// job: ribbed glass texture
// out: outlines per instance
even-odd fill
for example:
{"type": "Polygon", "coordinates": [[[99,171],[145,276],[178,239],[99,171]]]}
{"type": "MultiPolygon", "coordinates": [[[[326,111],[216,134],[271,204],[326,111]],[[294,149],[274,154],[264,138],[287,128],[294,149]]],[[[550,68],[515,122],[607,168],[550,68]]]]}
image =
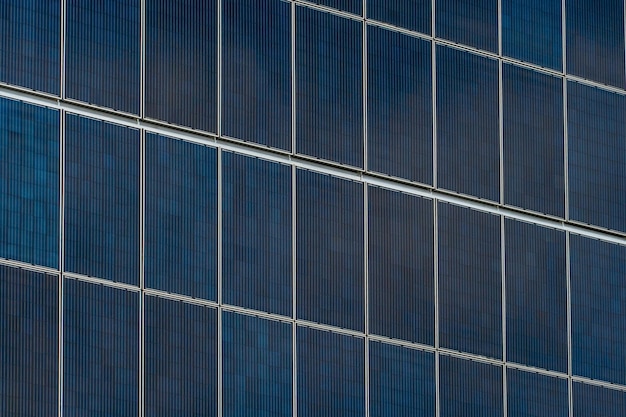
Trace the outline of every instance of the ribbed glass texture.
{"type": "Polygon", "coordinates": [[[146,190],[145,213],[145,283],[147,287],[204,299],[216,300],[217,294],[217,154],[216,149],[148,133],[146,140],[145,184],[146,190]]]}
{"type": "Polygon", "coordinates": [[[497,52],[498,48],[498,1],[492,0],[432,0],[435,2],[436,36],[458,43],[493,52],[497,52]]]}
{"type": "Polygon", "coordinates": [[[564,378],[559,378],[513,369],[507,369],[507,415],[510,417],[568,417],[569,413],[568,400],[568,381],[564,378]]]}
{"type": "Polygon", "coordinates": [[[59,115],[58,111],[0,98],[0,257],[56,268],[59,260],[59,189],[60,185],[59,166],[59,115]]]}
{"type": "Polygon", "coordinates": [[[362,15],[363,3],[364,0],[309,0],[312,2],[320,5],[334,8],[343,11],[359,15],[362,15]]]}
{"type": "Polygon", "coordinates": [[[598,386],[583,384],[585,383],[573,382],[573,417],[621,417],[626,415],[626,392],[598,386]]]}
{"type": "Polygon", "coordinates": [[[431,34],[431,4],[432,0],[367,0],[367,12],[368,18],[395,25],[399,27],[427,34],[431,34]]]}

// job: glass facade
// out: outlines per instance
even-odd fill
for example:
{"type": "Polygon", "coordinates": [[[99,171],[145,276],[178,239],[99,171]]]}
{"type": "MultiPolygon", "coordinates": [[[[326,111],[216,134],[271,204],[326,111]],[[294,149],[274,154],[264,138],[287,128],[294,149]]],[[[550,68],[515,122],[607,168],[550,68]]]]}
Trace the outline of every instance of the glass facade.
{"type": "Polygon", "coordinates": [[[376,417],[381,416],[614,417],[626,415],[626,86],[625,9],[622,1],[558,0],[110,0],[4,0],[0,4],[0,416],[43,416],[376,417]]]}

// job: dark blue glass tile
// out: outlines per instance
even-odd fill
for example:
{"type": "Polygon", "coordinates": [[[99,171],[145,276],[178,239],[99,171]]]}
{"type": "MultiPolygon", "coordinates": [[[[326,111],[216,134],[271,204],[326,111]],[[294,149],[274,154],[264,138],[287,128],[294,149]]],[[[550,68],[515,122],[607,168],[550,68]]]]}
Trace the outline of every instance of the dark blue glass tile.
{"type": "Polygon", "coordinates": [[[63,417],[91,416],[96,417],[124,417],[138,415],[139,409],[138,393],[139,379],[139,295],[130,291],[102,286],[65,278],[63,292],[63,417]]]}
{"type": "Polygon", "coordinates": [[[66,69],[66,93],[67,97],[93,104],[132,113],[138,113],[140,104],[140,17],[139,0],[119,0],[95,1],[67,0],[66,69]]]}
{"type": "Polygon", "coordinates": [[[197,129],[213,132],[217,132],[217,0],[146,0],[146,15],[145,112],[146,116],[197,129]]]}
{"type": "Polygon", "coordinates": [[[568,384],[567,379],[552,377],[534,373],[525,372],[513,369],[507,369],[507,415],[510,417],[568,417],[569,413],[568,404],[568,384]]]}
{"type": "Polygon", "coordinates": [[[223,6],[223,65],[222,69],[223,85],[222,131],[225,135],[280,149],[291,150],[292,144],[291,11],[291,3],[280,0],[268,0],[261,2],[254,0],[225,0],[223,6]]]}
{"type": "Polygon", "coordinates": [[[217,315],[215,309],[161,298],[145,296],[145,325],[145,413],[146,417],[167,416],[178,416],[201,417],[217,416],[217,315]]]}
{"type": "Polygon", "coordinates": [[[436,0],[435,14],[436,36],[450,40],[454,42],[497,53],[498,47],[498,0],[436,0]]]}
{"type": "Polygon", "coordinates": [[[0,69],[0,81],[58,95],[60,90],[60,62],[61,4],[60,0],[3,0],[0,10],[0,69]]]}
{"type": "Polygon", "coordinates": [[[571,219],[612,229],[626,232],[626,156],[626,96],[571,82],[568,85],[568,151],[570,214],[571,219]]]}
{"type": "Polygon", "coordinates": [[[137,285],[139,276],[139,131],[116,125],[69,114],[66,118],[65,174],[65,271],[137,285]]]}
{"type": "Polygon", "coordinates": [[[504,197],[505,203],[535,211],[564,217],[564,128],[562,79],[512,65],[503,65],[503,111],[504,197]]]}
{"type": "Polygon", "coordinates": [[[535,367],[563,372],[567,372],[567,286],[565,236],[564,232],[537,226],[532,224],[506,219],[505,224],[506,300],[507,360],[535,367]]]}
{"type": "Polygon", "coordinates": [[[571,234],[570,254],[572,335],[572,372],[576,375],[622,384],[626,384],[626,306],[626,247],[571,234]]]}
{"type": "Polygon", "coordinates": [[[588,79],[623,88],[625,87],[625,68],[624,9],[624,4],[622,0],[603,0],[601,4],[594,0],[566,0],[565,8],[566,12],[567,49],[567,72],[588,79]]]}
{"type": "Polygon", "coordinates": [[[146,259],[145,281],[147,287],[209,300],[216,300],[217,288],[217,151],[212,148],[152,134],[146,136],[146,188],[145,241],[146,259]]]}
{"type": "Polygon", "coordinates": [[[339,10],[361,15],[363,6],[363,0],[309,0],[313,3],[334,8],[339,10]]]}
{"type": "Polygon", "coordinates": [[[401,417],[435,417],[435,366],[433,353],[376,342],[371,342],[369,351],[370,417],[384,417],[388,416],[401,417]]]}
{"type": "Polygon", "coordinates": [[[439,306],[440,340],[441,346],[457,350],[495,358],[502,358],[502,299],[500,218],[494,215],[440,202],[438,206],[439,281],[439,306]]]}
{"type": "Polygon", "coordinates": [[[561,71],[562,67],[562,19],[561,0],[502,0],[502,53],[507,56],[527,62],[561,71]]]}
{"type": "Polygon", "coordinates": [[[501,367],[479,362],[445,356],[440,356],[440,397],[441,417],[503,417],[503,396],[502,371],[501,367]]]}
{"type": "Polygon", "coordinates": [[[228,152],[223,152],[223,297],[225,303],[292,317],[292,215],[291,168],[288,166],[228,152]]]}
{"type": "Polygon", "coordinates": [[[622,391],[575,382],[573,384],[573,417],[623,417],[626,413],[626,393],[622,391]]]}
{"type": "Polygon", "coordinates": [[[35,416],[56,416],[58,408],[58,371],[59,367],[58,348],[58,317],[58,277],[0,265],[0,399],[0,415],[20,417],[35,416]]]}
{"type": "Polygon", "coordinates": [[[363,166],[363,137],[362,26],[360,22],[303,7],[297,7],[296,13],[296,145],[298,153],[359,167],[363,166]]]}
{"type": "Polygon", "coordinates": [[[369,25],[367,42],[368,48],[367,66],[368,76],[368,94],[367,98],[368,112],[368,169],[382,173],[428,184],[432,184],[433,143],[431,45],[428,41],[369,25]]]}
{"type": "Polygon", "coordinates": [[[431,30],[431,0],[367,0],[367,10],[368,18],[395,25],[407,29],[423,33],[430,34],[431,30]]]}
{"type": "Polygon", "coordinates": [[[432,200],[425,199],[375,187],[368,187],[368,248],[369,333],[426,344],[434,345],[434,221],[432,200]]]}
{"type": "Polygon", "coordinates": [[[364,250],[363,189],[361,184],[299,169],[297,173],[296,196],[297,217],[296,222],[297,280],[297,318],[357,330],[364,330],[364,250]]]}
{"type": "Polygon", "coordinates": [[[496,201],[499,201],[499,142],[498,65],[497,61],[459,50],[439,46],[437,50],[437,164],[438,186],[461,193],[496,201]]]}
{"type": "Polygon", "coordinates": [[[251,416],[292,417],[293,394],[292,370],[293,366],[292,343],[293,332],[290,324],[267,320],[255,317],[225,312],[223,318],[223,376],[224,380],[223,391],[223,408],[225,417],[246,417],[251,416]]]}
{"type": "Polygon", "coordinates": [[[59,155],[59,115],[58,111],[0,98],[0,257],[54,268],[58,268],[59,252],[59,155]]]}
{"type": "Polygon", "coordinates": [[[297,414],[300,417],[326,416],[361,417],[365,415],[364,348],[364,340],[360,338],[303,327],[297,327],[297,414]]]}

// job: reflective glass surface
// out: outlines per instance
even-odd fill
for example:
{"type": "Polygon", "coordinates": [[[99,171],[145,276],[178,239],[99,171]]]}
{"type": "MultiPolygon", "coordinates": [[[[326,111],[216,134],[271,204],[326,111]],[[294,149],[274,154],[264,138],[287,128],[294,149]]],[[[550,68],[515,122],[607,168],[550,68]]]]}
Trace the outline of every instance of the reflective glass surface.
{"type": "Polygon", "coordinates": [[[161,136],[146,134],[145,185],[146,189],[145,206],[145,283],[147,287],[204,299],[217,300],[217,151],[212,148],[161,136]]]}
{"type": "Polygon", "coordinates": [[[291,168],[288,166],[228,152],[223,152],[222,220],[223,228],[223,299],[226,303],[292,317],[292,215],[291,168]]]}
{"type": "Polygon", "coordinates": [[[367,100],[368,112],[368,169],[386,174],[424,183],[432,184],[433,137],[432,102],[431,48],[430,42],[396,32],[372,26],[368,26],[367,51],[368,92],[367,100]]]}
{"type": "Polygon", "coordinates": [[[223,65],[222,69],[223,85],[222,132],[226,135],[272,147],[291,150],[292,141],[291,40],[291,3],[280,0],[225,0],[223,4],[223,65]]]}
{"type": "Polygon", "coordinates": [[[626,415],[626,392],[597,386],[574,382],[573,385],[573,417],[621,417],[626,415]]]}
{"type": "Polygon", "coordinates": [[[432,0],[436,2],[435,12],[436,36],[455,42],[497,53],[498,45],[498,0],[432,0]]]}
{"type": "Polygon", "coordinates": [[[507,369],[507,415],[510,417],[568,417],[569,413],[568,404],[568,384],[567,379],[562,378],[558,378],[512,369],[507,369]]]}
{"type": "Polygon", "coordinates": [[[367,10],[368,18],[395,25],[407,29],[423,33],[430,34],[431,30],[431,0],[367,0],[367,10]]]}
{"type": "Polygon", "coordinates": [[[309,0],[313,3],[334,8],[339,10],[348,12],[360,15],[362,14],[363,2],[365,0],[309,0]]]}
{"type": "Polygon", "coordinates": [[[59,189],[60,185],[59,168],[59,115],[58,111],[0,98],[0,257],[56,268],[58,264],[59,230],[59,189]]]}

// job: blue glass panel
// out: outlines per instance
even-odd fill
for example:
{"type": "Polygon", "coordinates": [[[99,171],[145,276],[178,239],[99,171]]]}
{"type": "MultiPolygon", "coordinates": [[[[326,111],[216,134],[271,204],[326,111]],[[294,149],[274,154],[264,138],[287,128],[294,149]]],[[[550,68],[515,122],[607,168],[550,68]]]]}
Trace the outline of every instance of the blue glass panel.
{"type": "Polygon", "coordinates": [[[67,97],[93,104],[127,112],[138,113],[140,102],[140,19],[139,0],[118,0],[96,1],[67,0],[66,71],[66,93],[67,97]]]}
{"type": "Polygon", "coordinates": [[[60,0],[3,0],[0,10],[0,69],[0,81],[58,95],[60,90],[60,28],[61,20],[60,16],[61,8],[60,0]]]}
{"type": "Polygon", "coordinates": [[[598,386],[588,385],[582,383],[574,382],[573,387],[573,417],[623,417],[626,413],[626,392],[606,388],[598,386]]]}
{"type": "Polygon", "coordinates": [[[445,356],[440,356],[440,397],[441,417],[503,417],[503,396],[502,371],[501,367],[479,362],[445,356]]]}
{"type": "Polygon", "coordinates": [[[66,117],[65,214],[65,270],[91,276],[137,285],[139,272],[139,131],[91,119],[69,115],[66,117]]]}
{"type": "Polygon", "coordinates": [[[364,250],[363,189],[361,184],[299,169],[297,173],[296,194],[297,217],[296,221],[297,279],[297,317],[303,319],[356,330],[364,330],[364,250]]]}
{"type": "Polygon", "coordinates": [[[626,157],[626,96],[571,82],[568,85],[568,138],[570,218],[584,222],[626,232],[626,157]]]}
{"type": "Polygon", "coordinates": [[[367,0],[367,10],[368,18],[395,25],[407,29],[423,33],[430,34],[431,30],[431,0],[367,0]]]}
{"type": "Polygon", "coordinates": [[[563,372],[567,372],[567,286],[565,236],[564,232],[537,226],[532,224],[506,219],[505,224],[506,272],[507,360],[531,366],[563,372]]]}
{"type": "Polygon", "coordinates": [[[384,417],[388,416],[401,417],[435,417],[435,366],[433,353],[376,342],[370,342],[369,358],[370,364],[369,368],[370,412],[370,417],[384,417]]]}
{"type": "Polygon", "coordinates": [[[58,371],[59,367],[58,350],[58,280],[56,276],[42,274],[0,265],[0,336],[0,399],[0,415],[20,417],[35,416],[56,416],[58,408],[58,371]]]}
{"type": "Polygon", "coordinates": [[[213,132],[217,132],[217,0],[146,0],[146,17],[145,112],[146,116],[166,121],[175,124],[213,132]]]}
{"type": "Polygon", "coordinates": [[[376,334],[430,345],[434,345],[434,221],[432,200],[425,199],[375,187],[368,187],[368,238],[369,248],[368,252],[369,332],[376,334]]]}
{"type": "Polygon", "coordinates": [[[621,384],[626,384],[626,306],[626,247],[572,235],[570,250],[571,273],[572,357],[573,374],[621,384]]]}
{"type": "Polygon", "coordinates": [[[363,0],[309,0],[314,3],[334,8],[342,11],[346,11],[352,13],[360,15],[362,14],[362,7],[363,0]]]}
{"type": "Polygon", "coordinates": [[[502,0],[502,53],[513,58],[561,71],[562,67],[562,19],[561,0],[502,0]]]}
{"type": "Polygon", "coordinates": [[[58,252],[59,242],[59,115],[57,111],[6,99],[0,99],[0,179],[0,249],[0,257],[57,268],[59,256],[58,252]]]}
{"type": "Polygon", "coordinates": [[[364,339],[298,326],[297,331],[297,416],[302,417],[325,416],[360,417],[365,416],[364,347],[364,339]]]}
{"type": "Polygon", "coordinates": [[[502,358],[502,306],[500,218],[494,215],[443,203],[439,203],[438,208],[439,277],[439,296],[440,346],[496,358],[502,358]]]}
{"type": "Polygon", "coordinates": [[[293,392],[292,385],[292,369],[293,365],[292,346],[292,328],[290,324],[266,320],[255,317],[225,312],[223,318],[223,345],[224,363],[223,408],[225,417],[245,417],[252,416],[275,417],[292,417],[293,392]]]}
{"type": "Polygon", "coordinates": [[[624,88],[625,82],[624,52],[625,48],[624,31],[624,4],[622,0],[603,0],[601,6],[594,0],[566,0],[565,8],[566,12],[567,48],[567,72],[579,76],[606,84],[624,88]]]}
{"type": "Polygon", "coordinates": [[[568,384],[567,379],[551,377],[534,373],[525,372],[513,369],[507,369],[507,415],[510,417],[568,417],[568,384]]]}
{"type": "Polygon", "coordinates": [[[296,11],[296,140],[297,152],[353,166],[361,167],[363,163],[363,139],[362,26],[360,22],[340,17],[308,8],[298,7],[296,11]]]}
{"type": "Polygon", "coordinates": [[[217,416],[217,315],[215,309],[161,298],[145,296],[145,413],[146,417],[159,416],[179,416],[202,417],[217,416]]]}
{"type": "Polygon", "coordinates": [[[539,212],[564,217],[564,128],[562,79],[512,65],[503,65],[503,111],[504,197],[505,203],[539,212]]]}
{"type": "Polygon", "coordinates": [[[226,152],[223,152],[223,292],[224,302],[244,307],[292,317],[292,215],[291,170],[289,166],[226,152]]]}
{"type": "Polygon", "coordinates": [[[437,52],[437,126],[438,186],[458,192],[496,201],[499,201],[499,142],[498,65],[497,61],[459,50],[439,46],[437,52]]]}
{"type": "Polygon", "coordinates": [[[137,293],[69,279],[65,279],[63,299],[63,345],[63,417],[94,416],[92,417],[124,417],[138,415],[139,354],[139,297],[137,293]]]}
{"type": "Polygon", "coordinates": [[[432,184],[432,129],[433,125],[432,108],[431,44],[427,41],[384,29],[371,26],[368,29],[368,98],[368,169],[424,183],[432,184]]]}
{"type": "Polygon", "coordinates": [[[147,287],[215,301],[217,293],[216,287],[217,265],[217,157],[215,149],[161,136],[148,134],[146,138],[146,215],[145,219],[146,259],[145,281],[147,287]]]}
{"type": "Polygon", "coordinates": [[[222,131],[226,135],[280,149],[291,150],[292,131],[291,48],[291,6],[289,2],[278,0],[225,0],[223,6],[223,65],[222,70],[223,84],[222,131]]]}
{"type": "Polygon", "coordinates": [[[450,40],[454,42],[497,53],[498,47],[498,0],[436,0],[436,36],[450,40]]]}

